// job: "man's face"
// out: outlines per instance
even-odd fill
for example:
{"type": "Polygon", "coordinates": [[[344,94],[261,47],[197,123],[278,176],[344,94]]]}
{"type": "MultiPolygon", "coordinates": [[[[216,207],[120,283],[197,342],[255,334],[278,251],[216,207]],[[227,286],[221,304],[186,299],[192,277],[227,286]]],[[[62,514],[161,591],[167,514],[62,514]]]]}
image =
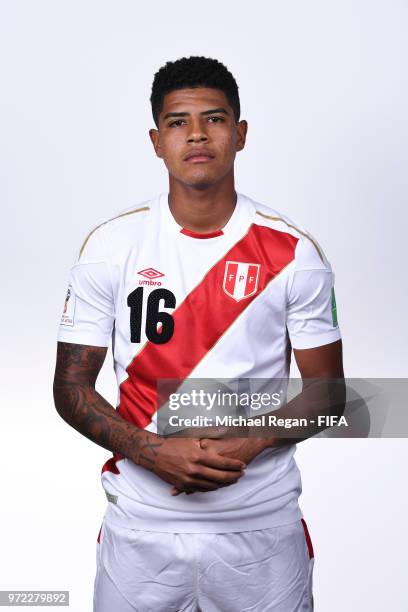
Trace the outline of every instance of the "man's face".
{"type": "Polygon", "coordinates": [[[162,158],[171,176],[184,184],[198,188],[205,188],[215,184],[232,171],[236,153],[244,147],[247,128],[246,120],[236,123],[233,111],[225,95],[221,90],[209,88],[191,88],[172,91],[164,97],[163,108],[159,117],[159,130],[152,129],[149,133],[158,157],[162,158]]]}

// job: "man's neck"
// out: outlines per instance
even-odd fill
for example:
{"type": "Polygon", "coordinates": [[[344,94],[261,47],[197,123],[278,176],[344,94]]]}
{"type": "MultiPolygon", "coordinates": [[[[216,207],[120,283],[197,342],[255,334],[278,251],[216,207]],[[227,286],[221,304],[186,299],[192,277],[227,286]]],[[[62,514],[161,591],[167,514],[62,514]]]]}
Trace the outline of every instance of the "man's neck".
{"type": "Polygon", "coordinates": [[[169,206],[172,214],[179,225],[188,230],[200,233],[207,233],[222,229],[227,223],[234,211],[237,200],[237,195],[235,191],[233,177],[231,181],[226,181],[208,188],[202,189],[193,188],[170,179],[169,196],[169,206]]]}

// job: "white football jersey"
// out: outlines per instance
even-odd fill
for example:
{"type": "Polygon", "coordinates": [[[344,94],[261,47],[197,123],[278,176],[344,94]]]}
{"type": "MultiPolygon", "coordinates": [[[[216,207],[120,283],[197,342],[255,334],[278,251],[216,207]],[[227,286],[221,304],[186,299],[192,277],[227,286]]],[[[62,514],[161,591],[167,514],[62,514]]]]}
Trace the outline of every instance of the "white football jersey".
{"type": "MultiPolygon", "coordinates": [[[[205,234],[185,230],[175,221],[168,204],[168,192],[130,209],[94,229],[86,239],[70,272],[69,286],[58,335],[58,341],[106,347],[111,339],[118,390],[117,410],[123,418],[141,428],[156,432],[157,400],[157,381],[164,379],[284,379],[289,376],[290,348],[306,349],[331,343],[341,338],[335,310],[334,277],[329,263],[317,242],[304,230],[280,213],[239,193],[232,217],[221,230],[205,234]]],[[[294,522],[303,517],[297,501],[301,491],[300,474],[294,459],[295,444],[277,449],[265,449],[253,460],[236,484],[210,492],[170,496],[171,486],[153,473],[116,454],[102,467],[102,484],[109,500],[107,516],[119,525],[150,531],[188,532],[222,532],[261,529],[294,522]]]]}

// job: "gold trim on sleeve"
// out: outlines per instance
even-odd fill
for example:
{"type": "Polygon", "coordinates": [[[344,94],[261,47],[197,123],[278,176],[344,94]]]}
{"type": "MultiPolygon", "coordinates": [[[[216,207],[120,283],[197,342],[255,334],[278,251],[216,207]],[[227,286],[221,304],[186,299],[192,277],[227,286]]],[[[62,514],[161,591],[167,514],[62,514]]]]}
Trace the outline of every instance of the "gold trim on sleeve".
{"type": "Polygon", "coordinates": [[[281,221],[287,225],[289,227],[295,230],[299,233],[305,237],[309,239],[314,246],[322,262],[324,263],[324,260],[321,252],[317,244],[316,243],[310,236],[293,225],[288,223],[287,221],[280,217],[270,216],[263,213],[257,210],[256,213],[257,214],[267,219],[275,221],[281,221]]]}
{"type": "Polygon", "coordinates": [[[93,229],[91,231],[87,236],[84,241],[79,252],[79,255],[78,260],[80,259],[82,255],[86,245],[88,241],[94,232],[102,226],[116,219],[133,214],[138,212],[150,210],[150,208],[151,207],[146,206],[126,212],[120,214],[100,224],[93,229]]]}

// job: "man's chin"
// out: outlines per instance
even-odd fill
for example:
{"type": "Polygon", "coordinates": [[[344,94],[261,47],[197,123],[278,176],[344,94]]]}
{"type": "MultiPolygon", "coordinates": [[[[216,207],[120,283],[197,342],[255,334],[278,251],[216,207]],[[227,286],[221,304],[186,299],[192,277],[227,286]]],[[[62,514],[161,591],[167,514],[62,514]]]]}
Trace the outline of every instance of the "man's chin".
{"type": "Polygon", "coordinates": [[[206,181],[202,182],[187,183],[189,187],[199,190],[205,190],[209,188],[215,184],[215,182],[211,182],[206,181]]]}
{"type": "Polygon", "coordinates": [[[220,180],[213,177],[205,176],[200,176],[192,177],[182,177],[181,182],[190,187],[199,190],[204,190],[209,188],[216,184],[220,180]]]}

